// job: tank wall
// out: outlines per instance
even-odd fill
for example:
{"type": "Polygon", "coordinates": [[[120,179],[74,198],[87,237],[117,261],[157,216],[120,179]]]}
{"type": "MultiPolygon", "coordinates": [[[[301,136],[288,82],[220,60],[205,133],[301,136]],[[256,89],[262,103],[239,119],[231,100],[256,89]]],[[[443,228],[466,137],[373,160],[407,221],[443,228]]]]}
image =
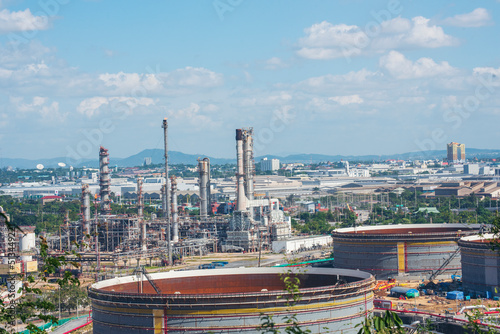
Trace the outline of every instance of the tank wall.
{"type": "Polygon", "coordinates": [[[300,326],[304,330],[308,329],[313,333],[357,333],[356,324],[363,322],[365,315],[371,313],[373,309],[373,295],[370,291],[366,296],[362,294],[347,298],[340,298],[316,304],[299,304],[291,308],[285,307],[278,307],[266,308],[262,307],[252,308],[238,308],[235,304],[233,308],[217,309],[209,309],[194,305],[189,310],[173,310],[166,308],[147,309],[126,307],[112,308],[93,302],[93,325],[94,333],[116,334],[133,333],[162,333],[167,329],[169,333],[193,333],[198,334],[210,332],[215,334],[248,332],[253,333],[259,332],[256,328],[262,324],[261,314],[272,314],[273,320],[278,327],[286,327],[284,316],[295,314],[300,326]]]}
{"type": "MultiPolygon", "coordinates": [[[[358,333],[356,325],[364,320],[366,315],[372,314],[374,277],[365,272],[330,268],[309,268],[306,273],[299,272],[291,273],[280,268],[242,268],[236,269],[222,269],[156,273],[150,276],[162,290],[162,294],[150,293],[137,293],[137,276],[126,276],[96,283],[89,288],[89,295],[92,305],[94,333],[118,334],[131,333],[258,333],[262,331],[257,328],[262,324],[262,314],[271,315],[274,323],[283,332],[287,315],[295,314],[300,327],[313,333],[358,333]],[[299,276],[301,281],[300,300],[295,303],[287,301],[288,293],[283,289],[282,274],[299,276]],[[177,293],[176,289],[184,289],[177,293]]],[[[146,279],[143,286],[150,285],[146,279]]]]}
{"type": "MultiPolygon", "coordinates": [[[[403,276],[430,276],[432,272],[438,270],[449,257],[457,250],[458,246],[455,241],[431,242],[420,241],[376,240],[348,239],[334,238],[334,250],[335,268],[357,269],[369,272],[379,279],[385,279],[390,277],[403,276]]],[[[459,273],[461,269],[460,258],[460,254],[456,254],[451,261],[446,266],[442,275],[448,275],[459,273]]]]}
{"type": "Polygon", "coordinates": [[[500,258],[498,254],[490,250],[486,244],[482,248],[479,244],[477,248],[465,247],[461,247],[462,259],[461,257],[463,287],[465,291],[475,294],[479,294],[484,297],[486,292],[487,291],[494,296],[500,296],[500,258]]]}

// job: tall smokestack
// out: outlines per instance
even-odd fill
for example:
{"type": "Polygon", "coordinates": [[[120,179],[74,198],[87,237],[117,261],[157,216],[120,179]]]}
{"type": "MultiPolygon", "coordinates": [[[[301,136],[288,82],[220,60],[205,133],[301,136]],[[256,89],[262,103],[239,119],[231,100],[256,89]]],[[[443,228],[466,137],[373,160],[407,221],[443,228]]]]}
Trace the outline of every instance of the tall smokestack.
{"type": "Polygon", "coordinates": [[[206,200],[207,214],[211,213],[211,182],[210,163],[210,159],[207,157],[203,159],[205,161],[207,172],[207,180],[206,184],[207,194],[206,200]]]}
{"type": "Polygon", "coordinates": [[[90,192],[88,184],[82,184],[82,192],[81,196],[82,210],[82,230],[85,235],[89,235],[90,233],[90,192]]]}
{"type": "Polygon", "coordinates": [[[110,191],[110,186],[111,180],[110,182],[109,161],[109,155],[108,150],[101,146],[99,154],[100,170],[100,186],[101,208],[101,214],[106,215],[111,213],[110,198],[109,199],[110,191]]]}
{"type": "Polygon", "coordinates": [[[179,232],[178,217],[177,190],[177,184],[176,180],[174,176],[172,176],[171,179],[171,197],[172,201],[171,206],[172,219],[173,227],[173,234],[172,241],[176,243],[177,242],[179,241],[179,232]]]}
{"type": "Polygon", "coordinates": [[[146,235],[146,223],[143,218],[144,208],[143,185],[143,180],[141,176],[140,175],[137,179],[137,204],[138,216],[138,220],[140,231],[140,243],[142,250],[146,250],[147,248],[146,235]]]}
{"type": "Polygon", "coordinates": [[[237,181],[237,211],[246,211],[246,199],[244,185],[244,168],[243,163],[244,165],[243,156],[243,135],[241,129],[236,129],[236,141],[237,163],[237,169],[236,173],[237,181]]]}
{"type": "Polygon", "coordinates": [[[208,214],[209,210],[210,202],[210,162],[209,158],[205,158],[202,160],[198,159],[199,182],[200,196],[200,218],[206,218],[208,214]]]}
{"type": "Polygon", "coordinates": [[[244,153],[243,155],[244,161],[243,166],[244,164],[245,184],[245,194],[248,200],[254,200],[254,179],[253,181],[254,173],[253,146],[253,127],[243,131],[243,149],[244,153]]]}
{"type": "Polygon", "coordinates": [[[172,253],[171,236],[170,213],[168,206],[170,203],[170,193],[168,165],[168,125],[167,118],[164,118],[162,126],[164,130],[164,147],[165,169],[165,187],[164,198],[165,196],[163,211],[164,217],[167,223],[167,233],[168,253],[168,257],[169,265],[172,265],[172,253]]]}
{"type": "Polygon", "coordinates": [[[144,204],[143,195],[143,180],[141,176],[140,175],[137,179],[137,203],[138,217],[141,218],[143,217],[144,204]]]}

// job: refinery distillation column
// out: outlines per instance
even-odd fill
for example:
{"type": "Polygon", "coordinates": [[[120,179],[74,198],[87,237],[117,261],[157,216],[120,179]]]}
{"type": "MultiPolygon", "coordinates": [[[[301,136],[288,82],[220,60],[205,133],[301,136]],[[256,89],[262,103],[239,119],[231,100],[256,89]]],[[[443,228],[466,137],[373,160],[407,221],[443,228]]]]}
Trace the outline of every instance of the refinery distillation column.
{"type": "Polygon", "coordinates": [[[245,177],[245,194],[248,200],[250,201],[254,199],[254,179],[253,181],[254,174],[253,151],[253,127],[248,129],[243,129],[243,164],[244,171],[245,177]]]}
{"type": "Polygon", "coordinates": [[[210,201],[210,162],[209,158],[205,158],[202,160],[198,159],[199,182],[200,196],[200,218],[205,219],[209,212],[211,206],[210,201]]]}
{"type": "Polygon", "coordinates": [[[177,213],[178,208],[177,201],[177,184],[176,180],[174,176],[173,177],[172,175],[171,180],[171,213],[173,228],[173,233],[172,242],[176,243],[177,242],[179,241],[179,236],[178,238],[179,233],[178,216],[178,211],[177,213]]]}
{"type": "Polygon", "coordinates": [[[82,230],[84,235],[89,235],[90,233],[90,192],[88,184],[82,184],[82,192],[81,196],[82,196],[81,200],[82,206],[82,230]]]}
{"type": "Polygon", "coordinates": [[[168,164],[168,125],[167,118],[164,118],[162,126],[164,130],[164,148],[165,170],[165,174],[164,197],[164,203],[163,210],[164,218],[167,223],[167,233],[168,253],[168,257],[169,265],[172,265],[172,252],[171,235],[170,212],[169,208],[170,200],[170,194],[168,164]]]}
{"type": "Polygon", "coordinates": [[[110,197],[110,183],[109,160],[109,155],[108,150],[101,146],[99,154],[100,170],[100,187],[101,209],[101,215],[107,215],[111,213],[110,200],[109,195],[110,197]]]}
{"type": "Polygon", "coordinates": [[[241,129],[236,129],[236,140],[237,162],[237,169],[236,173],[237,181],[237,206],[236,210],[241,212],[246,210],[246,199],[244,183],[243,148],[243,134],[241,129]]]}

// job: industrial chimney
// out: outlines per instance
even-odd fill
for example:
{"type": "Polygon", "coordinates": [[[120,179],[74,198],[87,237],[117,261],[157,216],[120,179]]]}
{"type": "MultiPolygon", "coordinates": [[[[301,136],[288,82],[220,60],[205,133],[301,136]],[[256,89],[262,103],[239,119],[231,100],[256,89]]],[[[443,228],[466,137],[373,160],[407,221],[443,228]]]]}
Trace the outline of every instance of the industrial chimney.
{"type": "Polygon", "coordinates": [[[137,204],[138,216],[139,218],[143,218],[144,205],[143,194],[143,180],[141,176],[140,175],[137,179],[137,204]]]}
{"type": "Polygon", "coordinates": [[[253,147],[253,128],[243,129],[243,156],[244,160],[243,164],[245,177],[245,194],[248,200],[254,200],[254,170],[253,147]]]}
{"type": "Polygon", "coordinates": [[[110,200],[110,186],[111,180],[110,182],[109,159],[109,155],[108,150],[101,146],[99,154],[100,174],[100,187],[101,209],[101,215],[107,215],[111,213],[110,200]]]}
{"type": "Polygon", "coordinates": [[[172,241],[175,243],[179,241],[179,230],[178,217],[177,190],[177,184],[176,180],[174,176],[172,176],[171,179],[171,212],[173,228],[173,232],[172,241]]]}
{"type": "Polygon", "coordinates": [[[198,159],[199,182],[200,196],[200,217],[205,218],[207,217],[211,206],[210,201],[210,162],[209,158],[205,158],[202,160],[198,159]]]}
{"type": "Polygon", "coordinates": [[[90,234],[90,192],[88,184],[82,184],[81,202],[82,210],[82,229],[83,233],[87,235],[90,234]]]}
{"type": "Polygon", "coordinates": [[[244,169],[243,146],[243,133],[242,129],[236,129],[236,141],[237,163],[237,169],[236,173],[237,181],[237,211],[246,211],[246,201],[244,181],[244,169]]]}

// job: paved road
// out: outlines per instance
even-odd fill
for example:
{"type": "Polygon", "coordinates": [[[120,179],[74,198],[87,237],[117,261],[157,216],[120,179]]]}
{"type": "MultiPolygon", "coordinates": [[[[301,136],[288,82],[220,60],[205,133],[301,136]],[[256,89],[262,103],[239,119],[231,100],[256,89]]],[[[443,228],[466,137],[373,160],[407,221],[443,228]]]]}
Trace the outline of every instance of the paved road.
{"type": "Polygon", "coordinates": [[[57,334],[61,334],[65,333],[82,325],[83,325],[88,322],[88,316],[87,316],[80,318],[71,320],[66,323],[62,325],[57,327],[52,333],[57,334]]]}

